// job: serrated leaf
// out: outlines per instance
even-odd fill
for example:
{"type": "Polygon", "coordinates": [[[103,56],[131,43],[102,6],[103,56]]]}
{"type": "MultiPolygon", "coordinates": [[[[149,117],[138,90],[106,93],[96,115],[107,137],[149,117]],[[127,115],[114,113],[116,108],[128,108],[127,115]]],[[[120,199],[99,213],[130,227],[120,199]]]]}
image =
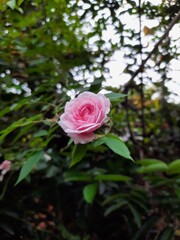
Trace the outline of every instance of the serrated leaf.
{"type": "Polygon", "coordinates": [[[127,96],[127,94],[115,93],[108,93],[104,95],[108,98],[110,98],[108,99],[112,102],[116,102],[121,101],[119,100],[127,96]]]}
{"type": "Polygon", "coordinates": [[[44,156],[43,151],[38,151],[34,153],[29,157],[28,158],[25,162],[22,168],[21,169],[18,179],[15,185],[16,185],[26,177],[28,176],[28,175],[38,162],[42,159],[44,159],[44,156]]]}
{"type": "Polygon", "coordinates": [[[162,162],[157,162],[159,163],[154,163],[147,166],[143,166],[138,169],[137,170],[138,173],[151,173],[161,171],[166,171],[168,169],[168,165],[166,163],[162,162]]]}
{"type": "Polygon", "coordinates": [[[93,184],[89,184],[84,187],[83,192],[83,196],[86,202],[91,204],[93,201],[97,192],[97,183],[91,183],[93,184]]]}
{"type": "Polygon", "coordinates": [[[72,152],[72,160],[70,164],[70,167],[74,166],[74,165],[82,160],[86,153],[87,149],[88,148],[84,145],[78,144],[79,145],[75,145],[72,152]]]}
{"type": "Polygon", "coordinates": [[[96,176],[95,175],[94,180],[109,181],[126,181],[124,182],[129,181],[132,179],[130,177],[122,175],[112,174],[100,174],[96,176]]]}
{"type": "Polygon", "coordinates": [[[178,160],[175,160],[169,164],[168,168],[167,173],[171,174],[175,174],[180,173],[180,159],[176,159],[178,160]]]}
{"type": "Polygon", "coordinates": [[[121,156],[125,158],[129,159],[133,161],[132,157],[130,155],[129,149],[127,147],[118,137],[112,134],[107,134],[109,135],[106,135],[105,139],[105,143],[112,151],[121,156]]]}

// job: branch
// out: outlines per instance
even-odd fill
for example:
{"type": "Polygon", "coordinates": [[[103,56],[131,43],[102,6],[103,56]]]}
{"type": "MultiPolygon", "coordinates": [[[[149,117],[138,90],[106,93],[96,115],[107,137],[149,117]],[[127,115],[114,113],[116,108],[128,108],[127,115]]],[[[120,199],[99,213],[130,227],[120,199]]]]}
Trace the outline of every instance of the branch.
{"type": "Polygon", "coordinates": [[[154,53],[155,53],[159,46],[169,33],[169,32],[172,28],[180,19],[180,11],[179,11],[176,16],[171,22],[165,32],[161,37],[158,42],[157,42],[152,50],[145,59],[144,59],[139,67],[134,73],[128,82],[126,83],[122,92],[125,93],[129,92],[128,91],[128,89],[132,83],[135,77],[143,70],[144,66],[149,59],[150,59],[153,54],[154,53]]]}
{"type": "MultiPolygon", "coordinates": [[[[144,87],[143,78],[143,74],[141,71],[140,76],[140,97],[141,101],[140,99],[141,105],[141,116],[140,118],[141,122],[142,138],[142,144],[141,153],[142,157],[143,159],[144,151],[143,151],[145,136],[146,136],[145,127],[145,122],[144,105],[145,98],[144,95],[144,87]]],[[[142,19],[141,17],[142,13],[141,0],[139,0],[139,8],[138,6],[139,12],[139,35],[140,51],[139,51],[141,62],[143,62],[142,55],[143,51],[142,46],[142,39],[141,35],[142,25],[142,19]]]]}

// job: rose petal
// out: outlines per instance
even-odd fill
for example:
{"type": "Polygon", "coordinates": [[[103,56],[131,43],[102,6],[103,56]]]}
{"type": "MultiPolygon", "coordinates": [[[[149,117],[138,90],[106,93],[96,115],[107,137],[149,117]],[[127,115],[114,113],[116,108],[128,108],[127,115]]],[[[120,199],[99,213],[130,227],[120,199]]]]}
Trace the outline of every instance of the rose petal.
{"type": "Polygon", "coordinates": [[[95,136],[96,135],[92,132],[88,133],[84,133],[78,134],[74,133],[68,134],[73,140],[75,144],[85,144],[92,141],[93,139],[94,141],[95,136]]]}
{"type": "Polygon", "coordinates": [[[68,128],[67,130],[66,128],[66,132],[69,133],[76,133],[78,134],[83,133],[87,133],[95,131],[96,129],[100,127],[101,123],[96,124],[92,123],[94,124],[90,123],[92,124],[86,124],[90,126],[86,126],[84,125],[80,127],[75,130],[72,130],[68,128]]]}

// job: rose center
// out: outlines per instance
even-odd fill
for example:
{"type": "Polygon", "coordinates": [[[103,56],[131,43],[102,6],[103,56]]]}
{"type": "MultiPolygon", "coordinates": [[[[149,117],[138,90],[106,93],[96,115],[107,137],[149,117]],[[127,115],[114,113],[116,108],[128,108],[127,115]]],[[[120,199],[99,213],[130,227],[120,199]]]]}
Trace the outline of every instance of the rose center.
{"type": "Polygon", "coordinates": [[[94,113],[94,106],[88,104],[88,105],[83,106],[79,111],[79,114],[80,118],[85,119],[89,116],[92,115],[93,111],[94,113]]]}

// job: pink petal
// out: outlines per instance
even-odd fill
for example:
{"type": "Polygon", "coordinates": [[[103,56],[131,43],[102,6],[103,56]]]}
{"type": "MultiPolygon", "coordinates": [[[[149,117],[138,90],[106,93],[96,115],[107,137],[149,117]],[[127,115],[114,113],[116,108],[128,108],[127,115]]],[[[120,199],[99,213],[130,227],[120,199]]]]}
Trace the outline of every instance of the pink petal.
{"type": "Polygon", "coordinates": [[[95,136],[96,135],[92,132],[88,133],[84,133],[78,134],[74,133],[68,134],[73,140],[75,144],[80,144],[78,143],[82,144],[85,144],[92,141],[93,139],[94,141],[95,136]]]}

